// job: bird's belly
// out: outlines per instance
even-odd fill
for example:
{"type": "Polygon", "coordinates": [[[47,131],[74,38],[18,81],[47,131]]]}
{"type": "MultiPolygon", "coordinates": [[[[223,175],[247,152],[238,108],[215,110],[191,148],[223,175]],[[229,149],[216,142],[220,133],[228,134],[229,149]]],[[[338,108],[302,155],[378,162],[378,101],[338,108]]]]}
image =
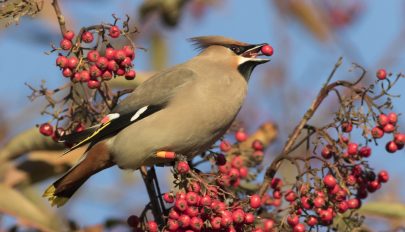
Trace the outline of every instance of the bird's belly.
{"type": "Polygon", "coordinates": [[[174,108],[169,108],[158,112],[133,124],[119,133],[112,143],[112,151],[114,159],[118,166],[127,169],[136,169],[143,165],[149,165],[165,161],[155,157],[156,151],[172,151],[187,156],[191,158],[207,149],[225,133],[234,119],[240,107],[224,107],[216,106],[210,107],[196,104],[192,106],[185,106],[181,110],[181,106],[174,108]]]}

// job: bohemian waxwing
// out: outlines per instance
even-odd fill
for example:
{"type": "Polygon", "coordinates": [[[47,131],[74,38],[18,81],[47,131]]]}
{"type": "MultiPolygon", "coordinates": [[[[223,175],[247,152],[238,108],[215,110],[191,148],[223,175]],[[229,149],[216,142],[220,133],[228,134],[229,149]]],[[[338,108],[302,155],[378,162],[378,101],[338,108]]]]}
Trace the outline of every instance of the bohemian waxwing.
{"type": "Polygon", "coordinates": [[[101,124],[90,128],[82,132],[61,137],[66,142],[78,144],[68,151],[89,143],[87,150],[78,163],[63,176],[46,189],[43,196],[49,199],[52,205],[62,206],[89,177],[102,170],[117,164],[122,169],[137,169],[144,165],[160,164],[171,161],[158,154],[166,152],[172,152],[183,155],[190,159],[210,148],[227,130],[234,120],[241,107],[246,95],[248,81],[253,70],[257,65],[265,63],[270,60],[256,58],[265,44],[253,45],[218,36],[204,36],[190,39],[198,48],[202,50],[200,54],[186,62],[160,72],[141,84],[127,97],[117,105],[101,124]]]}

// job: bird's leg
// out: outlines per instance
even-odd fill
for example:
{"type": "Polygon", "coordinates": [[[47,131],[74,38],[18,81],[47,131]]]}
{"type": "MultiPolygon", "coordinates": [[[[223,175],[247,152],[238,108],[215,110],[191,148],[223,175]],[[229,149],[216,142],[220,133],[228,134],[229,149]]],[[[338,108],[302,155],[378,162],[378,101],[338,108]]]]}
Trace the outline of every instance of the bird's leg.
{"type": "Polygon", "coordinates": [[[146,166],[142,166],[141,169],[141,173],[148,193],[150,200],[151,208],[153,216],[156,221],[159,225],[163,225],[164,221],[163,216],[166,210],[161,196],[161,193],[156,174],[154,166],[150,167],[149,170],[146,166]]]}

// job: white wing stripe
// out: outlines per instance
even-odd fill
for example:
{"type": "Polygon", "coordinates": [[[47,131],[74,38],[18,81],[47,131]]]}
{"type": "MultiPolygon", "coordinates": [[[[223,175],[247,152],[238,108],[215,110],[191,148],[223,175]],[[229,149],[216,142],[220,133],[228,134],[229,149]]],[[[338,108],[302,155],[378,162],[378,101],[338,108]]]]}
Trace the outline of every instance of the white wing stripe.
{"type": "Polygon", "coordinates": [[[147,110],[148,106],[146,106],[141,108],[131,117],[130,121],[132,121],[130,122],[137,120],[135,119],[139,118],[139,116],[147,110]]]}

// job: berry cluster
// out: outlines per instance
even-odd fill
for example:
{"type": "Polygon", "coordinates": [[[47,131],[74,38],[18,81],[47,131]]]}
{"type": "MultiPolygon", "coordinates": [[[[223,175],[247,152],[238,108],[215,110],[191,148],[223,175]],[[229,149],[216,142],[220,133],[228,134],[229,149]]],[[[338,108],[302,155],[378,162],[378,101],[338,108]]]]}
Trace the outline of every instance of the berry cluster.
{"type": "MultiPolygon", "coordinates": [[[[136,73],[132,68],[135,55],[133,46],[124,46],[119,49],[115,49],[109,42],[104,52],[99,53],[97,45],[95,49],[91,49],[81,44],[90,44],[94,41],[94,37],[92,31],[86,31],[82,32],[81,36],[74,45],[72,41],[76,35],[71,31],[66,31],[60,43],[60,49],[67,51],[67,55],[59,54],[56,60],[56,65],[61,68],[63,77],[69,78],[74,82],[80,82],[87,83],[87,86],[91,89],[95,89],[100,88],[101,82],[110,80],[114,77],[120,76],[124,76],[128,80],[135,79],[136,73]]],[[[118,26],[113,25],[108,28],[110,38],[117,38],[122,34],[118,26]]],[[[101,28],[103,33],[106,28],[101,28]]]]}
{"type": "MultiPolygon", "coordinates": [[[[84,130],[87,125],[93,125],[100,122],[103,116],[108,113],[117,103],[119,98],[124,94],[131,91],[119,91],[115,94],[108,86],[107,81],[119,76],[123,76],[128,80],[133,80],[137,74],[133,68],[133,62],[135,58],[135,47],[130,39],[129,34],[135,32],[130,32],[128,24],[129,18],[123,23],[122,29],[116,24],[119,19],[114,16],[115,20],[114,24],[105,24],[95,25],[83,28],[79,32],[77,37],[73,31],[69,30],[63,33],[63,38],[60,42],[60,47],[53,46],[52,52],[58,51],[59,53],[56,59],[56,64],[61,70],[62,75],[70,80],[68,83],[54,90],[49,90],[43,84],[39,90],[29,86],[34,91],[31,96],[32,100],[40,96],[44,96],[49,103],[41,113],[51,115],[50,121],[39,126],[40,133],[46,136],[51,136],[56,142],[61,135],[84,130]],[[126,40],[126,44],[132,45],[118,45],[113,40],[121,37],[126,40]],[[63,98],[54,95],[63,90],[68,90],[63,98]]],[[[65,144],[70,147],[73,144],[65,144]]]]}
{"type": "MultiPolygon", "coordinates": [[[[231,193],[240,187],[241,180],[248,180],[252,175],[251,168],[260,164],[263,159],[263,152],[264,146],[258,139],[252,142],[250,151],[246,154],[242,154],[238,149],[238,145],[233,146],[226,140],[222,140],[219,146],[221,153],[215,153],[214,158],[211,163],[215,166],[210,174],[198,174],[190,168],[188,162],[184,161],[178,161],[174,171],[176,179],[174,183],[179,188],[163,194],[163,200],[172,207],[167,211],[166,223],[162,231],[254,231],[258,232],[265,231],[271,231],[275,224],[275,220],[264,217],[258,217],[257,211],[263,204],[270,205],[268,200],[266,204],[259,195],[255,194],[249,196],[244,194],[236,195],[231,193]],[[248,155],[250,158],[246,160],[244,155],[248,155]],[[227,153],[226,157],[223,153],[227,153]]],[[[149,221],[143,225],[137,219],[137,223],[133,223],[136,216],[130,216],[127,223],[138,231],[146,231],[153,232],[158,231],[155,221],[149,221]]],[[[238,143],[243,143],[249,138],[244,131],[240,130],[235,133],[235,138],[238,143]]]]}

